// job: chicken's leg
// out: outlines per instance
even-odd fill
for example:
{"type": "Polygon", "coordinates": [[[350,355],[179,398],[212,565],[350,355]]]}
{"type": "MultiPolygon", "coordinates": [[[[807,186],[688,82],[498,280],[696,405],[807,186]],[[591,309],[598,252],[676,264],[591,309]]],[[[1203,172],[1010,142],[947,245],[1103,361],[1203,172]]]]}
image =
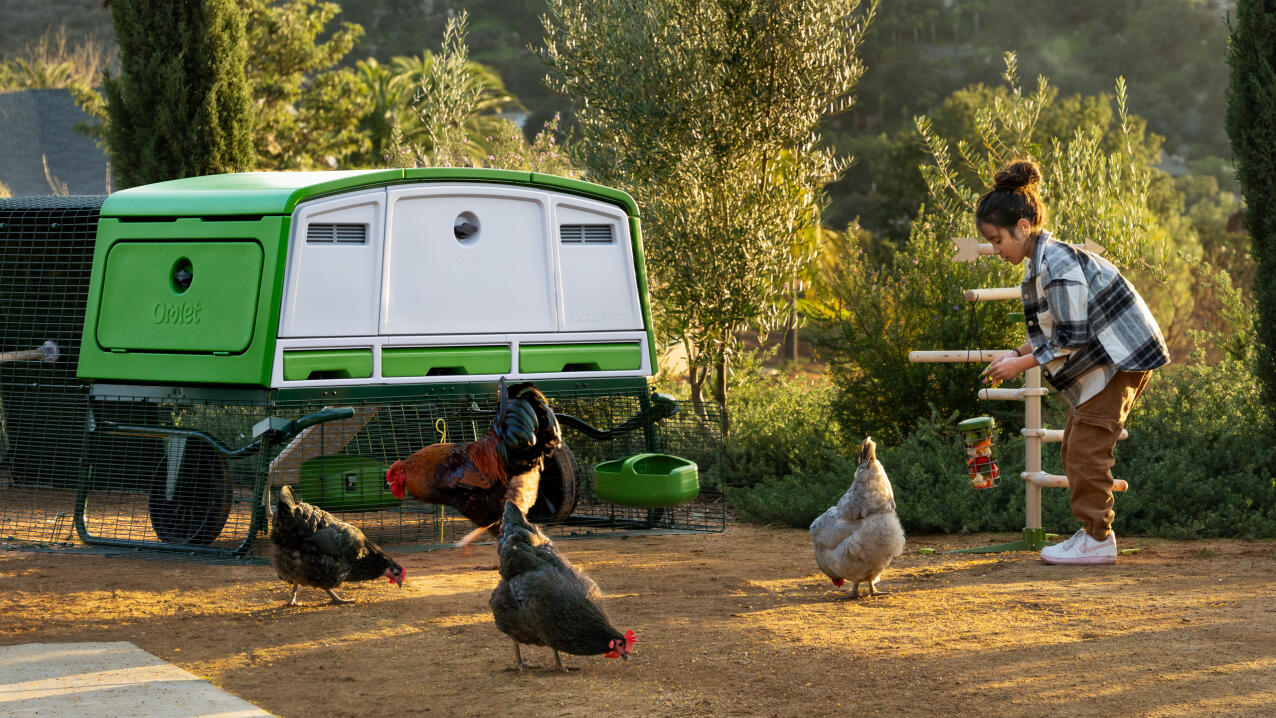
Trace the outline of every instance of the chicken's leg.
{"type": "Polygon", "coordinates": [[[557,649],[553,649],[553,651],[556,663],[556,669],[565,673],[570,671],[563,663],[559,652],[557,649]]]}
{"type": "Polygon", "coordinates": [[[294,606],[298,605],[296,598],[299,588],[299,584],[293,582],[290,598],[286,605],[289,606],[294,606]]]}
{"type": "Polygon", "coordinates": [[[851,599],[858,599],[860,596],[858,588],[860,581],[854,581],[853,586],[850,596],[851,599]]]}
{"type": "Polygon", "coordinates": [[[344,599],[340,597],[330,588],[323,589],[330,595],[332,604],[347,604],[357,602],[353,599],[344,599]]]}
{"type": "Polygon", "coordinates": [[[522,671],[527,667],[524,663],[521,657],[521,647],[517,640],[512,639],[514,646],[514,650],[516,661],[516,671],[522,671]]]}

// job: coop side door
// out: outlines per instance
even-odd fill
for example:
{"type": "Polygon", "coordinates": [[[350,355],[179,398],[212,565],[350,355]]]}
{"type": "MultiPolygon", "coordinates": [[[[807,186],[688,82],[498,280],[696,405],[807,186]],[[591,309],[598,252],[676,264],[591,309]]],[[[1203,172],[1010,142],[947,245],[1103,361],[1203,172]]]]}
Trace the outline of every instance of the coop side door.
{"type": "Polygon", "coordinates": [[[547,332],[558,330],[555,266],[550,236],[548,194],[506,186],[504,185],[428,185],[388,190],[388,232],[381,331],[387,335],[406,335],[547,332]]]}
{"type": "Polygon", "coordinates": [[[378,324],[385,198],[385,190],[380,189],[301,204],[294,213],[279,333],[281,338],[375,336],[378,324]]]}

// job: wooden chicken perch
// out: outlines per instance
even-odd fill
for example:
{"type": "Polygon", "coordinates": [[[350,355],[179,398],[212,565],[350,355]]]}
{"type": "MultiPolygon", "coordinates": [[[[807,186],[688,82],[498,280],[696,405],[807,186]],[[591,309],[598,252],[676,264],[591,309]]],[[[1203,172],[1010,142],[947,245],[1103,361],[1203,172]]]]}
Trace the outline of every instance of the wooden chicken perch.
{"type": "MultiPolygon", "coordinates": [[[[1041,469],[1041,448],[1043,443],[1062,441],[1062,431],[1042,428],[1041,397],[1049,393],[1050,389],[1042,385],[1041,367],[1037,366],[1025,372],[1025,382],[1023,388],[983,388],[978,395],[981,400],[1000,400],[1021,401],[1025,403],[1024,428],[1020,430],[1026,441],[1025,470],[1019,476],[1025,481],[1026,499],[1025,503],[1026,515],[1023,541],[977,549],[981,552],[1013,550],[1038,550],[1045,544],[1041,518],[1041,487],[1069,487],[1066,475],[1050,474],[1041,469]]],[[[907,356],[912,363],[988,362],[1011,351],[1007,349],[993,350],[964,350],[914,351],[907,356]]],[[[995,254],[991,246],[973,237],[954,240],[954,261],[972,262],[982,256],[995,254]]],[[[969,302],[1020,299],[1020,290],[1016,287],[965,290],[964,295],[969,302]]],[[[1103,247],[1087,241],[1084,248],[1097,254],[1103,253],[1103,247]]],[[[1125,491],[1129,485],[1123,480],[1115,480],[1112,491],[1125,491]]],[[[1128,438],[1128,432],[1123,430],[1120,439],[1128,438]]]]}
{"type": "Polygon", "coordinates": [[[0,353],[0,363],[5,363],[23,361],[41,361],[45,363],[52,363],[57,361],[60,355],[58,345],[52,341],[46,341],[40,347],[29,350],[0,353]]]}

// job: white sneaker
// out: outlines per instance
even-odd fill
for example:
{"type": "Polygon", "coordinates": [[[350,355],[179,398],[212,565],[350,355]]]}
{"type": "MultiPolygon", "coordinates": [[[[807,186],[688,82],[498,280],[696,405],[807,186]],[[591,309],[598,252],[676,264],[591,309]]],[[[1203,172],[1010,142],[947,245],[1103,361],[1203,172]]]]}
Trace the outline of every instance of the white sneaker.
{"type": "Polygon", "coordinates": [[[1105,541],[1097,541],[1088,535],[1083,527],[1071,537],[1063,542],[1044,547],[1041,552],[1041,559],[1049,564],[1092,565],[1115,564],[1117,552],[1114,532],[1110,531],[1105,541]]]}

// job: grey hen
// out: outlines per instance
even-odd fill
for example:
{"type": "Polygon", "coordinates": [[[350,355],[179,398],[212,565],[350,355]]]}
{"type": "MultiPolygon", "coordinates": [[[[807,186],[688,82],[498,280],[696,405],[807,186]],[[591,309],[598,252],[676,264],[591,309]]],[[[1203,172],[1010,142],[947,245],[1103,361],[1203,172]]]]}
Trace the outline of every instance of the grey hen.
{"type": "Polygon", "coordinates": [[[546,536],[527,521],[522,511],[512,502],[505,502],[502,531],[498,544],[500,580],[489,601],[497,627],[514,641],[516,670],[524,670],[520,644],[547,646],[553,648],[557,669],[566,671],[559,652],[627,659],[636,638],[632,630],[623,635],[610,624],[600,604],[602,595],[594,581],[572,566],[568,560],[560,555],[546,536]]]}
{"type": "Polygon", "coordinates": [[[332,590],[344,583],[371,580],[383,575],[401,588],[407,572],[377,545],[366,538],[359,528],[338,519],[328,512],[296,499],[290,486],[283,486],[280,492],[270,536],[272,543],[272,563],[281,579],[293,586],[288,605],[295,605],[299,585],[323,588],[335,603],[352,603],[353,599],[342,599],[332,590]]]}
{"type": "Polygon", "coordinates": [[[831,507],[810,525],[816,561],[821,570],[839,587],[846,581],[854,581],[851,598],[859,598],[859,584],[867,581],[869,595],[877,594],[876,583],[893,558],[902,552],[905,542],[905,535],[896,513],[892,487],[883,467],[876,459],[874,442],[867,437],[862,445],[860,463],[851,486],[835,506],[831,507]]]}

